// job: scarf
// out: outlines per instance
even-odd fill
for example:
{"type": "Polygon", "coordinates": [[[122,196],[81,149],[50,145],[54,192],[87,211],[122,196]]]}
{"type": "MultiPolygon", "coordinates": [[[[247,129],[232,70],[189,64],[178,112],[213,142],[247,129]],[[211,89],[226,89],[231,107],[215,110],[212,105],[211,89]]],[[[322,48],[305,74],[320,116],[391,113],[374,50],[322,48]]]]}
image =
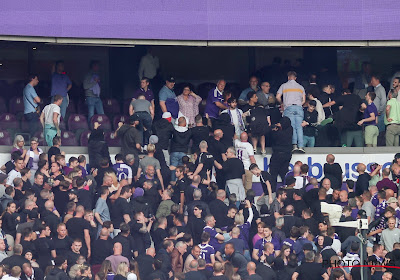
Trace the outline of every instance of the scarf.
{"type": "MultiPolygon", "coordinates": [[[[241,131],[245,131],[245,127],[242,116],[241,116],[240,112],[237,108],[235,109],[237,114],[239,126],[241,131]]],[[[234,124],[232,118],[231,110],[229,109],[227,110],[231,120],[231,124],[233,125],[234,124]]]]}

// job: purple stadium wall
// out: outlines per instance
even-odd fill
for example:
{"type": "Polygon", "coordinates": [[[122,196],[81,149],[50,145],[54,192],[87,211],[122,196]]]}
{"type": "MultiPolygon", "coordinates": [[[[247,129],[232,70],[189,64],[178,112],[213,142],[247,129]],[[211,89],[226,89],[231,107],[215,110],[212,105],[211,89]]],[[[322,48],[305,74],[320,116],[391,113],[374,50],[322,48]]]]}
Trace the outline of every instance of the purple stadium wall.
{"type": "Polygon", "coordinates": [[[400,7],[400,1],[354,0],[336,0],[332,1],[304,0],[263,1],[259,0],[110,0],[42,0],[38,1],[18,0],[2,0],[0,6],[0,35],[42,36],[47,37],[146,39],[189,40],[339,40],[400,40],[400,20],[398,14],[400,7]]]}

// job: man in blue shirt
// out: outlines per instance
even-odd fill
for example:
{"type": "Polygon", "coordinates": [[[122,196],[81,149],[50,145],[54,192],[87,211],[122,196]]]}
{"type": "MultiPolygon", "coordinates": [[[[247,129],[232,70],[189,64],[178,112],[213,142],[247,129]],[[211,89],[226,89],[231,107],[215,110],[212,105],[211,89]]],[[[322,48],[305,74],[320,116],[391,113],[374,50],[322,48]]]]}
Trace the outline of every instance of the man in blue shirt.
{"type": "Polygon", "coordinates": [[[29,76],[29,83],[25,87],[23,91],[24,113],[25,118],[29,124],[29,131],[32,138],[39,129],[39,114],[35,111],[41,101],[36,92],[34,88],[39,82],[38,77],[35,73],[29,76]]]}
{"type": "Polygon", "coordinates": [[[58,94],[62,96],[64,98],[60,107],[61,115],[64,119],[65,118],[66,110],[68,106],[69,102],[69,99],[68,92],[71,88],[72,87],[72,83],[69,77],[65,74],[64,69],[64,62],[60,60],[55,63],[55,70],[52,75],[51,93],[52,101],[53,103],[54,101],[54,96],[58,94]]]}
{"type": "Polygon", "coordinates": [[[242,91],[239,97],[239,104],[242,105],[246,104],[248,100],[247,98],[247,94],[252,91],[258,92],[260,89],[260,87],[258,85],[259,82],[257,77],[255,76],[251,76],[249,80],[249,87],[247,88],[242,91]]]}
{"type": "Polygon", "coordinates": [[[100,65],[99,61],[95,61],[95,60],[90,62],[90,71],[86,75],[83,82],[83,87],[85,91],[86,102],[88,106],[88,121],[90,124],[90,121],[95,112],[102,115],[104,114],[104,111],[102,101],[100,98],[101,89],[100,84],[100,77],[99,75],[100,65]]]}
{"type": "Polygon", "coordinates": [[[159,93],[159,102],[162,112],[170,112],[171,114],[173,119],[177,119],[179,111],[179,106],[176,95],[174,91],[175,82],[175,78],[171,76],[169,76],[166,80],[165,84],[161,89],[159,93]]]}

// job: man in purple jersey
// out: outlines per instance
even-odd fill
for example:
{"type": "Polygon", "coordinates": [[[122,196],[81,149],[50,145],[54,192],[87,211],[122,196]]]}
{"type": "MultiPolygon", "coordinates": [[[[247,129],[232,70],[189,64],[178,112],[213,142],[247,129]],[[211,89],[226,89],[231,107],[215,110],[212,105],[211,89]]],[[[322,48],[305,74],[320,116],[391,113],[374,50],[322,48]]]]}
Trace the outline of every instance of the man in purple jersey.
{"type": "Polygon", "coordinates": [[[209,233],[210,235],[210,245],[213,246],[216,251],[217,251],[220,249],[221,245],[221,243],[223,243],[225,239],[223,235],[219,233],[214,229],[216,221],[213,215],[207,215],[204,220],[205,220],[206,225],[203,230],[205,232],[209,233]]]}
{"type": "Polygon", "coordinates": [[[210,240],[210,234],[207,232],[203,232],[201,236],[201,242],[202,242],[199,246],[201,251],[200,252],[200,258],[205,260],[206,262],[206,268],[208,269],[212,269],[212,265],[214,264],[215,260],[215,251],[214,247],[209,244],[210,240]]]}
{"type": "Polygon", "coordinates": [[[274,245],[274,249],[277,256],[280,252],[281,245],[278,239],[272,237],[272,230],[270,226],[265,226],[264,229],[264,238],[261,239],[256,242],[253,251],[252,255],[253,259],[258,260],[263,254],[264,247],[266,243],[271,243],[274,245]]]}
{"type": "Polygon", "coordinates": [[[217,86],[209,91],[206,104],[205,113],[206,114],[208,114],[209,118],[213,121],[218,118],[220,110],[220,109],[224,110],[228,108],[223,99],[223,94],[225,87],[226,83],[225,80],[220,80],[217,82],[217,86]]]}
{"type": "Polygon", "coordinates": [[[120,181],[127,178],[128,184],[131,184],[133,175],[132,176],[132,171],[131,167],[124,163],[124,157],[122,154],[118,154],[115,157],[115,161],[117,162],[113,165],[113,169],[115,170],[117,177],[118,181],[120,181]]]}

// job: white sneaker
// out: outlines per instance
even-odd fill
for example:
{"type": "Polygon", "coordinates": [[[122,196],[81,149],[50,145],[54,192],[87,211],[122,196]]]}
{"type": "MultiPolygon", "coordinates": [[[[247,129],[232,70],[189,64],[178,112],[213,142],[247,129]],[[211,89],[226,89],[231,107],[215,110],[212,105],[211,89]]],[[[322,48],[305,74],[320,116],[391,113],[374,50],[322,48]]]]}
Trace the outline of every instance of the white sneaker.
{"type": "Polygon", "coordinates": [[[303,147],[301,147],[296,150],[301,153],[305,153],[305,151],[303,147]]]}
{"type": "Polygon", "coordinates": [[[298,149],[297,145],[293,145],[292,153],[296,152],[298,149]]]}

